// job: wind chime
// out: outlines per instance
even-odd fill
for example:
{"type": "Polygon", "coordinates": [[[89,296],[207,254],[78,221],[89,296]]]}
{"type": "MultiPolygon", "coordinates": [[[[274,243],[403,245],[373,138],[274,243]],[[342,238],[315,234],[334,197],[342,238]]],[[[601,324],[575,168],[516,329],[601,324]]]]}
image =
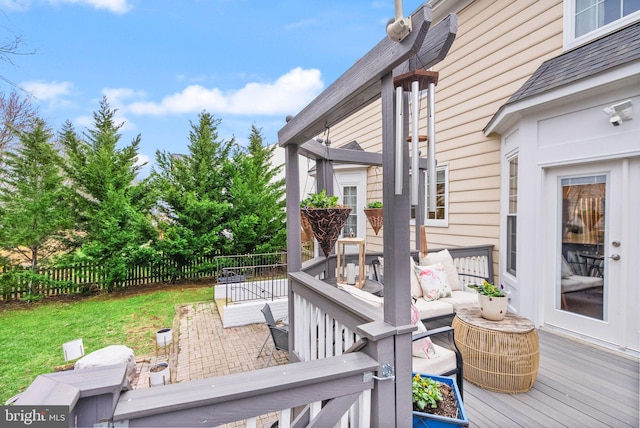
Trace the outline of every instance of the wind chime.
{"type": "Polygon", "coordinates": [[[436,166],[435,151],[435,88],[438,78],[438,72],[417,69],[394,78],[394,86],[396,90],[396,109],[395,164],[395,195],[401,195],[403,191],[402,175],[404,166],[403,161],[404,127],[404,91],[410,92],[411,100],[411,131],[408,139],[411,145],[411,205],[417,206],[419,195],[419,160],[420,156],[419,143],[427,140],[428,180],[428,208],[431,213],[435,213],[436,205],[436,177],[435,170],[436,166]],[[428,124],[428,136],[419,136],[419,120],[421,92],[427,90],[428,106],[427,110],[428,124]]]}

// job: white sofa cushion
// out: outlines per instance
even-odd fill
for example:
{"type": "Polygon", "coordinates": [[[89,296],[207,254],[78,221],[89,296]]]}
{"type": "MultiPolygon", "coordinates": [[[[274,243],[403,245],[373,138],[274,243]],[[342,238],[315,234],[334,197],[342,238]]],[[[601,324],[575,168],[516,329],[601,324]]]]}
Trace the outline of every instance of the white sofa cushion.
{"type": "Polygon", "coordinates": [[[414,303],[418,310],[420,315],[420,319],[424,319],[436,317],[453,314],[454,312],[454,307],[451,303],[447,302],[442,299],[433,301],[427,301],[423,298],[419,298],[414,303]]]}
{"type": "Polygon", "coordinates": [[[416,265],[413,257],[410,257],[410,267],[411,271],[410,276],[411,292],[411,296],[415,299],[423,297],[423,291],[420,282],[419,278],[416,272],[416,265]]]}
{"type": "Polygon", "coordinates": [[[601,287],[603,286],[603,278],[587,276],[572,275],[561,279],[561,289],[562,293],[578,291],[590,288],[601,287]]]}
{"type": "Polygon", "coordinates": [[[452,304],[455,312],[463,308],[474,307],[478,306],[478,293],[473,291],[462,291],[458,290],[452,292],[451,296],[440,299],[444,302],[452,304]]]}
{"type": "Polygon", "coordinates": [[[433,358],[428,358],[412,357],[412,368],[414,372],[426,373],[430,374],[439,375],[451,370],[456,367],[456,357],[454,352],[447,348],[445,348],[436,344],[433,344],[437,357],[433,358]]]}
{"type": "Polygon", "coordinates": [[[447,278],[451,289],[453,291],[462,289],[460,283],[457,270],[454,264],[453,259],[447,249],[434,253],[428,254],[420,259],[420,265],[425,266],[431,265],[439,263],[443,265],[447,274],[447,278]]]}
{"type": "Polygon", "coordinates": [[[338,283],[338,288],[343,290],[347,292],[358,299],[370,304],[376,307],[382,308],[384,305],[384,301],[383,297],[376,296],[368,292],[351,285],[343,284],[338,283]]]}

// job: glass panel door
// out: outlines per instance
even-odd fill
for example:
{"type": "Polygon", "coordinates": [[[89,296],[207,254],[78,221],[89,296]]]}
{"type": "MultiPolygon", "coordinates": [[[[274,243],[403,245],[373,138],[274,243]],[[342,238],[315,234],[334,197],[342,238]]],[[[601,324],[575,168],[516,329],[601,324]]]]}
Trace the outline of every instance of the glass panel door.
{"type": "Polygon", "coordinates": [[[558,219],[560,230],[560,287],[555,287],[560,293],[560,309],[562,310],[600,320],[605,320],[605,283],[604,242],[607,222],[606,203],[607,175],[585,175],[560,179],[561,213],[558,219]]]}
{"type": "Polygon", "coordinates": [[[343,198],[343,205],[353,208],[352,209],[347,219],[343,228],[342,237],[349,237],[352,233],[354,237],[358,234],[358,190],[357,186],[344,186],[342,190],[343,198]]]}
{"type": "Polygon", "coordinates": [[[630,257],[637,241],[627,237],[631,209],[625,205],[630,191],[628,161],[608,161],[580,164],[547,169],[545,175],[546,216],[541,219],[549,244],[548,251],[540,255],[550,269],[539,272],[549,286],[545,289],[544,324],[554,328],[614,346],[624,345],[627,314],[638,311],[629,299],[632,295],[633,285],[627,280],[630,257]]]}

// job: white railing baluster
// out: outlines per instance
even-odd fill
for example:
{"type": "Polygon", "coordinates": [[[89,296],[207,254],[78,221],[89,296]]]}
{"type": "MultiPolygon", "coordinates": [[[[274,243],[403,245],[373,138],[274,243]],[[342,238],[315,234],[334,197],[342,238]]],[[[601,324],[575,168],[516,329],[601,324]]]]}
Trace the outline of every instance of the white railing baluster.
{"type": "Polygon", "coordinates": [[[291,418],[291,409],[284,409],[282,410],[281,410],[279,414],[280,414],[278,422],[278,428],[290,428],[291,422],[290,424],[291,418]]]}

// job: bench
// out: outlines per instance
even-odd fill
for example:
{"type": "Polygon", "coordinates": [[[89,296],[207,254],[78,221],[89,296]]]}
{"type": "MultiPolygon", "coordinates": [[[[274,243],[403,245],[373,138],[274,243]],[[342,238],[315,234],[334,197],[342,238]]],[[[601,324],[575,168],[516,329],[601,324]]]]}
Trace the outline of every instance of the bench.
{"type": "MultiPolygon", "coordinates": [[[[468,285],[479,284],[486,280],[492,283],[494,278],[493,265],[493,245],[462,247],[430,250],[424,258],[417,254],[412,257],[412,275],[415,271],[415,266],[426,266],[441,263],[445,269],[448,282],[452,290],[450,297],[442,297],[435,300],[429,300],[425,297],[417,274],[411,276],[411,292],[413,303],[417,308],[423,321],[428,321],[453,316],[458,309],[468,307],[477,306],[477,293],[468,285]]],[[[373,260],[374,278],[381,282],[383,281],[383,259],[373,260]]]]}

